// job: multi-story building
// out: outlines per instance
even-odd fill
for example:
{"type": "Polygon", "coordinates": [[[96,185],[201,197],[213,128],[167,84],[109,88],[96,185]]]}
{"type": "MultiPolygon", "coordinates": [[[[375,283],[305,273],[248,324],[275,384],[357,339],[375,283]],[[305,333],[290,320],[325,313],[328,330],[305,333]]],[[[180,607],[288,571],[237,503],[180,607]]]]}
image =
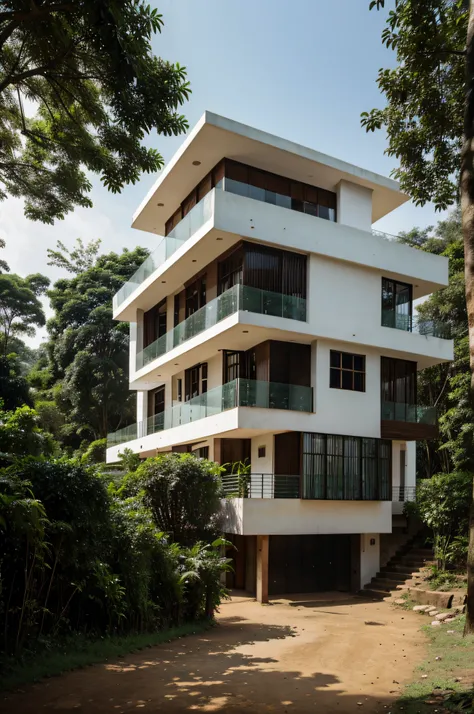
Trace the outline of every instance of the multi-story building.
{"type": "Polygon", "coordinates": [[[107,460],[113,463],[125,446],[144,457],[167,451],[185,451],[226,464],[225,530],[236,543],[234,582],[266,601],[268,594],[329,589],[359,589],[379,570],[381,535],[392,531],[392,518],[414,491],[416,440],[434,437],[437,427],[434,409],[417,406],[417,371],[453,358],[453,346],[440,325],[417,321],[412,303],[448,284],[448,260],[401,244],[391,237],[372,230],[372,224],[408,200],[396,182],[318,152],[211,113],[205,114],[160,176],[134,216],[133,227],[162,236],[156,249],[114,298],[114,318],[130,322],[130,388],[137,391],[137,423],[109,436],[107,460]],[[248,474],[234,464],[249,463],[248,474]]]}

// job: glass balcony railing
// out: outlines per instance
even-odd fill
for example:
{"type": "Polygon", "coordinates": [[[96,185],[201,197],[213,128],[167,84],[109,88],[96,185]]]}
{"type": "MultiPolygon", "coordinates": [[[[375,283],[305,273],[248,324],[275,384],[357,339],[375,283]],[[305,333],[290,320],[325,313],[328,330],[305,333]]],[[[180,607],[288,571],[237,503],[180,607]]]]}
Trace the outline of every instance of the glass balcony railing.
{"type": "Polygon", "coordinates": [[[450,333],[449,326],[438,321],[425,319],[417,316],[413,316],[396,312],[392,310],[382,310],[382,326],[398,329],[403,331],[417,333],[422,335],[440,337],[438,338],[449,339],[450,333]]]}
{"type": "Polygon", "coordinates": [[[116,309],[151,275],[169,258],[195,233],[212,217],[212,199],[214,192],[205,195],[166,237],[163,237],[157,247],[142,264],[128,281],[123,285],[113,298],[113,308],[116,309]]]}
{"type": "Polygon", "coordinates": [[[306,320],[306,299],[285,295],[242,285],[235,285],[203,307],[138,353],[136,359],[136,368],[139,369],[188,340],[213,326],[222,320],[238,311],[245,311],[304,321],[306,320]]]}
{"type": "Polygon", "coordinates": [[[311,387],[243,379],[238,379],[215,388],[186,402],[181,403],[166,410],[160,414],[150,417],[147,421],[135,424],[108,435],[107,440],[107,446],[109,447],[167,429],[186,424],[238,407],[253,407],[308,412],[312,412],[313,406],[313,391],[311,387]]]}
{"type": "Polygon", "coordinates": [[[381,411],[381,420],[398,421],[417,423],[432,425],[436,425],[437,421],[437,414],[436,407],[432,406],[421,406],[404,403],[390,402],[382,402],[381,411]]]}

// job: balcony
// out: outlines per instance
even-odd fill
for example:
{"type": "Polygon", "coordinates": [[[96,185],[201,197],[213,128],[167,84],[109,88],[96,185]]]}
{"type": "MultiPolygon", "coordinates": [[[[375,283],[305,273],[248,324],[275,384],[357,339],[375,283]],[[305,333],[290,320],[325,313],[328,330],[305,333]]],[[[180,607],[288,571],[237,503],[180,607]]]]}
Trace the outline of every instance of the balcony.
{"type": "Polygon", "coordinates": [[[306,321],[306,299],[263,290],[243,285],[235,285],[203,307],[138,353],[136,359],[136,369],[138,370],[195,336],[215,325],[222,320],[238,311],[251,312],[302,321],[306,321]]]}
{"type": "Polygon", "coordinates": [[[131,425],[108,435],[107,440],[107,448],[131,441],[161,431],[197,421],[237,407],[251,407],[306,412],[312,412],[313,406],[313,391],[311,387],[243,379],[237,379],[215,388],[186,402],[181,403],[147,419],[146,421],[131,425]]]}
{"type": "Polygon", "coordinates": [[[226,498],[300,498],[300,485],[301,477],[298,475],[292,475],[258,474],[253,473],[249,474],[223,474],[222,481],[223,492],[226,498]]]}
{"type": "Polygon", "coordinates": [[[438,434],[437,417],[436,407],[430,406],[422,406],[410,404],[383,401],[381,407],[381,437],[389,439],[412,440],[420,440],[436,438],[438,434]]]}
{"type": "MultiPolygon", "coordinates": [[[[347,483],[339,494],[316,494],[310,483],[314,476],[263,474],[250,474],[223,474],[222,479],[223,492],[226,498],[263,499],[273,498],[300,499],[314,501],[397,501],[404,495],[404,490],[399,488],[393,489],[393,495],[391,495],[391,488],[389,480],[371,484],[368,488],[359,487],[354,483],[347,483]]],[[[323,474],[318,478],[324,478],[323,474]]]]}
{"type": "Polygon", "coordinates": [[[133,275],[120,289],[113,298],[113,307],[114,313],[129,296],[169,258],[195,233],[212,217],[212,199],[213,193],[209,193],[198,203],[192,209],[168,235],[161,240],[157,247],[142,264],[133,275]]]}
{"type": "Polygon", "coordinates": [[[382,326],[404,331],[415,333],[426,336],[432,336],[444,339],[450,339],[450,333],[449,326],[438,321],[425,319],[411,315],[399,313],[393,310],[382,310],[382,326]]]}

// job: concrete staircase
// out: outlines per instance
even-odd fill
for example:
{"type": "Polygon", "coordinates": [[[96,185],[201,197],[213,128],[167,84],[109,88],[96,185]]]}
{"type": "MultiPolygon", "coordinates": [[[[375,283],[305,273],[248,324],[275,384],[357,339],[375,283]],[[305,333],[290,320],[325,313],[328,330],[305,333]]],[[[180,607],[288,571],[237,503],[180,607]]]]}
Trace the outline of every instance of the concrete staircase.
{"type": "Polygon", "coordinates": [[[386,565],[379,571],[369,584],[366,584],[359,594],[379,599],[391,596],[396,591],[405,589],[409,585],[414,585],[416,582],[416,576],[420,574],[420,570],[435,559],[432,549],[420,547],[415,543],[408,544],[399,549],[386,565]]]}

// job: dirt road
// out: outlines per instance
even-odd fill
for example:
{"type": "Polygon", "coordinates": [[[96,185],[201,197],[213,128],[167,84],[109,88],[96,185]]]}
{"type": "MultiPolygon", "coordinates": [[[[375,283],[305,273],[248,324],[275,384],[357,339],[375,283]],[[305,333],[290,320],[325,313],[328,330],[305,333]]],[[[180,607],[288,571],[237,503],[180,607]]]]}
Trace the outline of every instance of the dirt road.
{"type": "Polygon", "coordinates": [[[335,594],[275,601],[269,606],[261,606],[247,598],[237,597],[222,606],[218,627],[202,635],[193,636],[132,655],[117,663],[100,665],[56,678],[0,700],[0,713],[30,714],[78,712],[90,714],[117,714],[139,710],[150,713],[203,712],[307,714],[386,713],[424,654],[424,639],[420,631],[420,620],[414,613],[397,610],[386,602],[367,602],[335,594]]]}

